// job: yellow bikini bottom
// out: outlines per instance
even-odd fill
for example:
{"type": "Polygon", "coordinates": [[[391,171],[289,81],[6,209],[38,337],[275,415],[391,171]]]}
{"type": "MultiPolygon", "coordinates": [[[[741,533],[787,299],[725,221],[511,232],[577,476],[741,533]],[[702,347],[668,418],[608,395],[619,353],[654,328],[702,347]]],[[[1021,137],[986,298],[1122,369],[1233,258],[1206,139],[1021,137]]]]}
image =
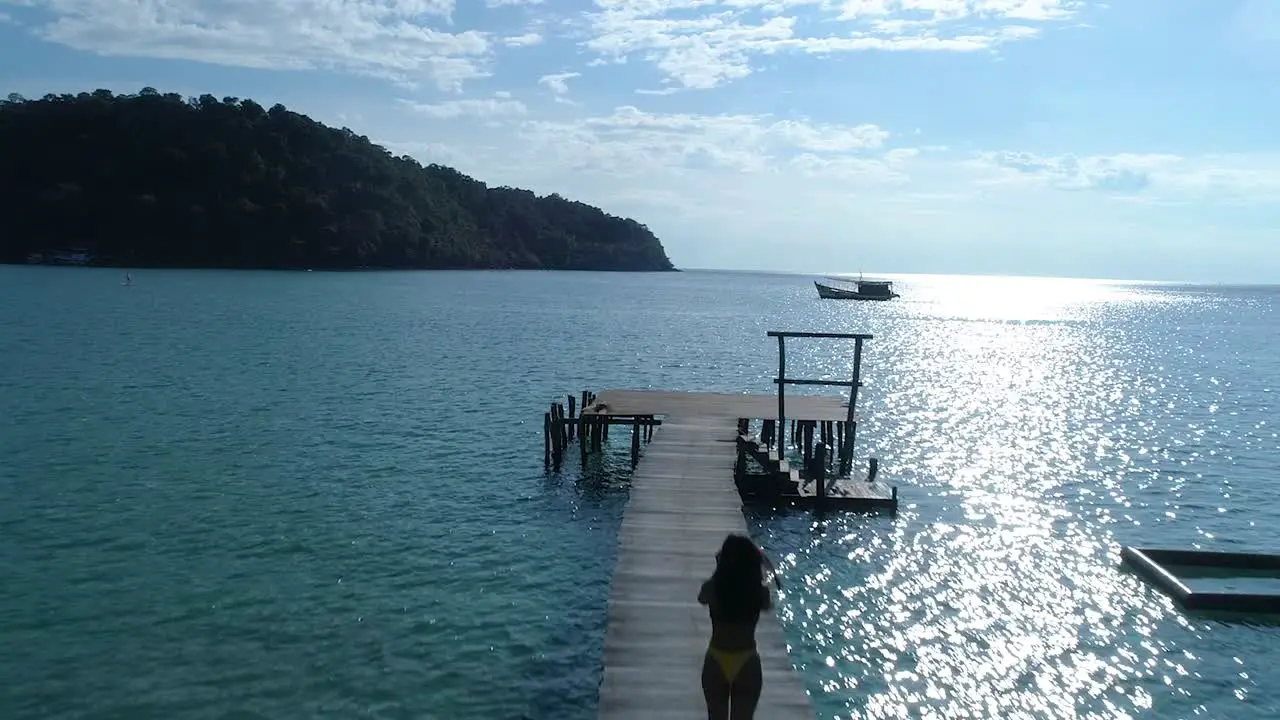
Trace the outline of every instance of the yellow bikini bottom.
{"type": "Polygon", "coordinates": [[[722,650],[712,647],[708,647],[707,653],[719,665],[726,680],[732,684],[744,665],[751,659],[757,655],[757,649],[730,651],[722,650]]]}

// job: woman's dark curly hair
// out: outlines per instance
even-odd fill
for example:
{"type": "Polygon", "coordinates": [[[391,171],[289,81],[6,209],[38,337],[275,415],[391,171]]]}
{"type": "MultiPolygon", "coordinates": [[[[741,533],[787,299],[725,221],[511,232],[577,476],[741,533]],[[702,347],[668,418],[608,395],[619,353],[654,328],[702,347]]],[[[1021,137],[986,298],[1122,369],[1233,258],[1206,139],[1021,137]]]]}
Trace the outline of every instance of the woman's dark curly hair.
{"type": "MultiPolygon", "coordinates": [[[[717,564],[711,579],[717,602],[720,617],[731,622],[745,622],[753,620],[763,608],[764,597],[762,591],[765,580],[764,572],[767,566],[772,572],[774,566],[751,539],[744,535],[734,533],[727,536],[716,556],[717,564]]],[[[775,573],[774,582],[780,587],[775,573]]]]}

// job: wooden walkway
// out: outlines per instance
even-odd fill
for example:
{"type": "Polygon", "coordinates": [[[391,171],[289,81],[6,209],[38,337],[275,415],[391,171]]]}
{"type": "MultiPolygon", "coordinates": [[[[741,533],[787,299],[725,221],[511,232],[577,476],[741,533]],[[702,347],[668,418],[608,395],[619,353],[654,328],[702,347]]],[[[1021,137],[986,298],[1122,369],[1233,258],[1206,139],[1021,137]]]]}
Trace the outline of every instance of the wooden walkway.
{"type": "MultiPolygon", "coordinates": [[[[711,628],[706,608],[696,602],[699,586],[714,571],[714,556],[727,532],[746,532],[741,499],[732,479],[737,450],[737,421],[743,400],[719,403],[700,393],[697,402],[666,403],[653,413],[666,415],[634,472],[629,500],[619,534],[619,552],[609,601],[603,677],[599,701],[599,717],[608,720],[703,720],[707,716],[700,683],[701,666],[711,628]]],[[[792,669],[780,625],[771,613],[762,614],[756,635],[764,670],[764,690],[756,717],[771,720],[814,717],[811,702],[798,673],[792,669]]],[[[659,400],[637,394],[627,401],[659,400]]],[[[601,401],[623,399],[602,392],[601,401]]],[[[631,406],[628,411],[648,415],[631,406]]]]}
{"type": "MultiPolygon", "coordinates": [[[[679,415],[687,417],[718,418],[722,417],[764,419],[777,417],[778,403],[775,395],[641,390],[603,390],[596,398],[596,403],[608,406],[602,411],[585,410],[584,414],[627,416],[679,415]]],[[[789,395],[786,398],[787,418],[791,420],[842,421],[847,419],[848,399],[830,396],[789,395]]]]}

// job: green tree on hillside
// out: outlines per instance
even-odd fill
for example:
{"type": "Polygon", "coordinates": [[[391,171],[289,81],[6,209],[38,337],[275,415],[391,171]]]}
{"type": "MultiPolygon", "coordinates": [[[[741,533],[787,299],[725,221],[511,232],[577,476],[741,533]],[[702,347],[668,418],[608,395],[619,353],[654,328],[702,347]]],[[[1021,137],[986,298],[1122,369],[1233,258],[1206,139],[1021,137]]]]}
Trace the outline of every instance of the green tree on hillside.
{"type": "Polygon", "coordinates": [[[0,104],[0,188],[7,228],[0,235],[0,261],[21,262],[31,253],[78,246],[109,263],[147,266],[261,268],[539,268],[611,270],[673,270],[660,242],[644,225],[553,194],[544,198],[516,188],[491,188],[450,168],[396,156],[348,129],[333,129],[277,104],[267,109],[251,100],[207,95],[188,99],[146,88],[136,95],[117,95],[105,90],[31,100],[13,94],[0,104]]]}

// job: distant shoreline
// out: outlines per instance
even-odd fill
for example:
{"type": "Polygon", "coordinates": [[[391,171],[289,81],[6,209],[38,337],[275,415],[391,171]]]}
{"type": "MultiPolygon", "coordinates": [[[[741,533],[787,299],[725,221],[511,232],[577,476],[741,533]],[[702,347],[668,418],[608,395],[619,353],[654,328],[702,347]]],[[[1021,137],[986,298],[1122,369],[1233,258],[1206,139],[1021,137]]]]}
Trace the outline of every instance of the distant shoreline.
{"type": "Polygon", "coordinates": [[[369,267],[337,268],[328,267],[310,268],[290,268],[189,265],[135,265],[100,263],[88,264],[40,263],[0,261],[0,265],[14,267],[37,267],[71,269],[109,269],[131,271],[154,270],[194,270],[299,273],[312,272],[335,273],[380,272],[590,272],[659,274],[683,272],[681,268],[653,269],[582,268],[515,268],[493,267],[369,267]]]}

